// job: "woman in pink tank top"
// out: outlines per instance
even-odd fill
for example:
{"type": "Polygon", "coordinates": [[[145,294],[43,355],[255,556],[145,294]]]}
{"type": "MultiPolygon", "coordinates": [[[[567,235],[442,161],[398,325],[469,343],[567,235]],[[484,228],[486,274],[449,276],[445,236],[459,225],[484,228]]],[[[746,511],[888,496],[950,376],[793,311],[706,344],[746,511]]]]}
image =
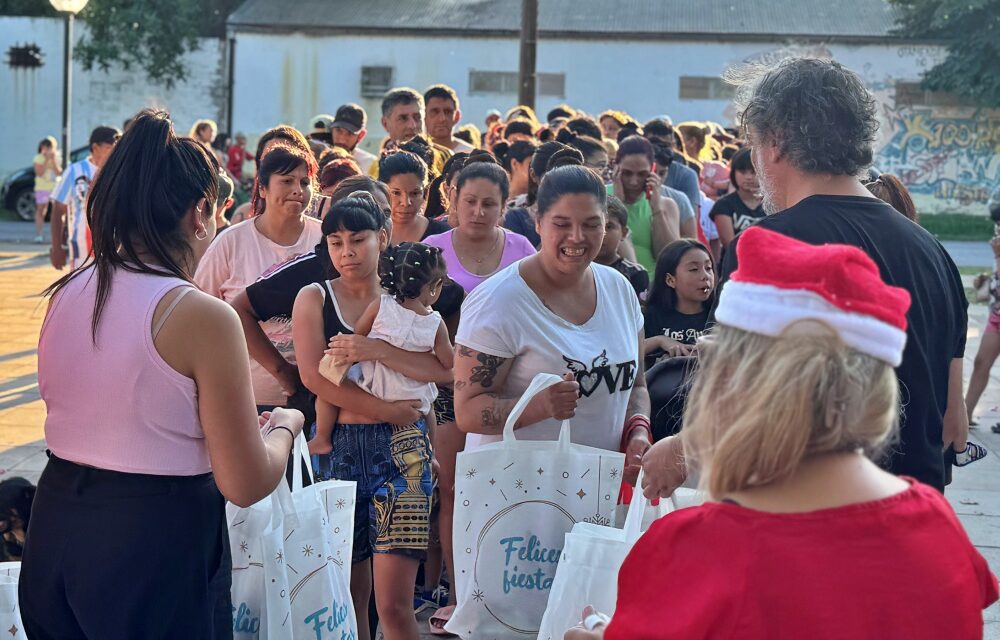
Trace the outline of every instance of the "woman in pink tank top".
{"type": "Polygon", "coordinates": [[[50,286],[51,302],[38,342],[39,388],[47,409],[45,435],[50,457],[39,483],[26,540],[19,586],[21,615],[30,638],[232,638],[231,568],[224,500],[246,507],[270,494],[281,480],[292,440],[302,430],[302,414],[277,408],[270,416],[256,417],[245,343],[239,319],[228,305],[192,287],[192,274],[214,235],[219,166],[214,157],[194,140],[176,137],[167,113],[147,109],[136,116],[92,187],[88,204],[93,240],[93,260],[50,286]],[[259,428],[270,417],[268,429],[259,428]]]}

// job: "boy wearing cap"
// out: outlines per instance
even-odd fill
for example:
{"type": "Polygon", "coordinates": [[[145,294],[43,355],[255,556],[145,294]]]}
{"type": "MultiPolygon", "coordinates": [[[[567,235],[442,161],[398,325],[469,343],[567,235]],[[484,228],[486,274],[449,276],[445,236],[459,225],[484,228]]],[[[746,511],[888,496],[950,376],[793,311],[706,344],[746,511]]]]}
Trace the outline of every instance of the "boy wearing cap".
{"type": "Polygon", "coordinates": [[[367,115],[362,107],[352,102],[339,107],[331,125],[332,144],[344,148],[350,152],[364,174],[368,174],[375,159],[374,155],[365,151],[358,146],[367,134],[366,125],[367,115]]]}
{"type": "Polygon", "coordinates": [[[103,166],[121,135],[121,130],[107,126],[99,126],[92,130],[89,141],[91,153],[88,157],[71,165],[62,175],[51,197],[53,208],[50,227],[52,242],[49,260],[58,271],[68,264],[71,270],[81,265],[90,253],[90,240],[85,207],[89,189],[99,169],[103,166]]]}

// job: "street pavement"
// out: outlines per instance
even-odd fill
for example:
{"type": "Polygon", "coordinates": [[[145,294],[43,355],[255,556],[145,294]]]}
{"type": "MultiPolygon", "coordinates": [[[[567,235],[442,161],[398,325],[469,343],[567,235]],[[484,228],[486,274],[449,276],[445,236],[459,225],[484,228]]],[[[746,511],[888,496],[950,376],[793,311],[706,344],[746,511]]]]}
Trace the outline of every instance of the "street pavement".
{"type": "MultiPolygon", "coordinates": [[[[0,222],[0,479],[21,475],[36,483],[46,461],[43,431],[45,410],[38,393],[36,351],[38,334],[45,310],[45,302],[39,293],[59,276],[50,266],[43,248],[31,244],[32,228],[29,223],[0,222]]],[[[990,452],[985,459],[954,471],[954,481],[945,493],[973,542],[996,571],[1000,571],[1000,435],[990,432],[990,425],[1000,422],[1000,373],[995,368],[976,415],[980,426],[972,431],[971,439],[985,446],[990,452]]],[[[971,305],[965,373],[968,378],[987,314],[986,305],[971,305]]],[[[994,605],[985,612],[985,635],[987,639],[1000,640],[1000,606],[994,605]]],[[[969,243],[948,243],[949,250],[954,250],[964,262],[981,259],[980,252],[969,243]]],[[[988,268],[992,257],[987,246],[984,261],[963,265],[988,268]]]]}

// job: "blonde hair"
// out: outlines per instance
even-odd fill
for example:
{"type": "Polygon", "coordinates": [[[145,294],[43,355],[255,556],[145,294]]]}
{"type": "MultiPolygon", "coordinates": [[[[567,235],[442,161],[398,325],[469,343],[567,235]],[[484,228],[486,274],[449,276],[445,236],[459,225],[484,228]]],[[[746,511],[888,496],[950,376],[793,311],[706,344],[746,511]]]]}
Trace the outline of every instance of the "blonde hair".
{"type": "Polygon", "coordinates": [[[848,347],[830,330],[791,333],[775,338],[720,325],[701,348],[700,366],[685,408],[682,438],[687,461],[701,470],[701,486],[714,498],[789,478],[807,457],[819,454],[860,450],[873,457],[892,441],[898,417],[898,389],[894,370],[887,364],[848,347]]]}
{"type": "Polygon", "coordinates": [[[213,120],[209,119],[200,119],[195,122],[189,133],[189,137],[199,141],[198,132],[207,126],[211,127],[212,130],[217,133],[218,129],[217,123],[213,120]]]}
{"type": "Polygon", "coordinates": [[[621,127],[632,123],[639,124],[630,115],[623,111],[619,110],[606,110],[598,116],[597,121],[599,122],[605,118],[611,118],[617,122],[621,127]]]}

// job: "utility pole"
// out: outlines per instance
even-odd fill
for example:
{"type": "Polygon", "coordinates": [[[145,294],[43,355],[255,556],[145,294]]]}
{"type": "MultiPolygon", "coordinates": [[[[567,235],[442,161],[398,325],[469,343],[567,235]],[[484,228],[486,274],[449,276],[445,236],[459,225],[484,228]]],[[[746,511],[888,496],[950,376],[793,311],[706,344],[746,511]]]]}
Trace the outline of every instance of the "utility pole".
{"type": "Polygon", "coordinates": [[[536,60],[538,16],[538,0],[522,0],[522,15],[520,43],[519,90],[519,104],[535,107],[536,83],[536,60]]]}

